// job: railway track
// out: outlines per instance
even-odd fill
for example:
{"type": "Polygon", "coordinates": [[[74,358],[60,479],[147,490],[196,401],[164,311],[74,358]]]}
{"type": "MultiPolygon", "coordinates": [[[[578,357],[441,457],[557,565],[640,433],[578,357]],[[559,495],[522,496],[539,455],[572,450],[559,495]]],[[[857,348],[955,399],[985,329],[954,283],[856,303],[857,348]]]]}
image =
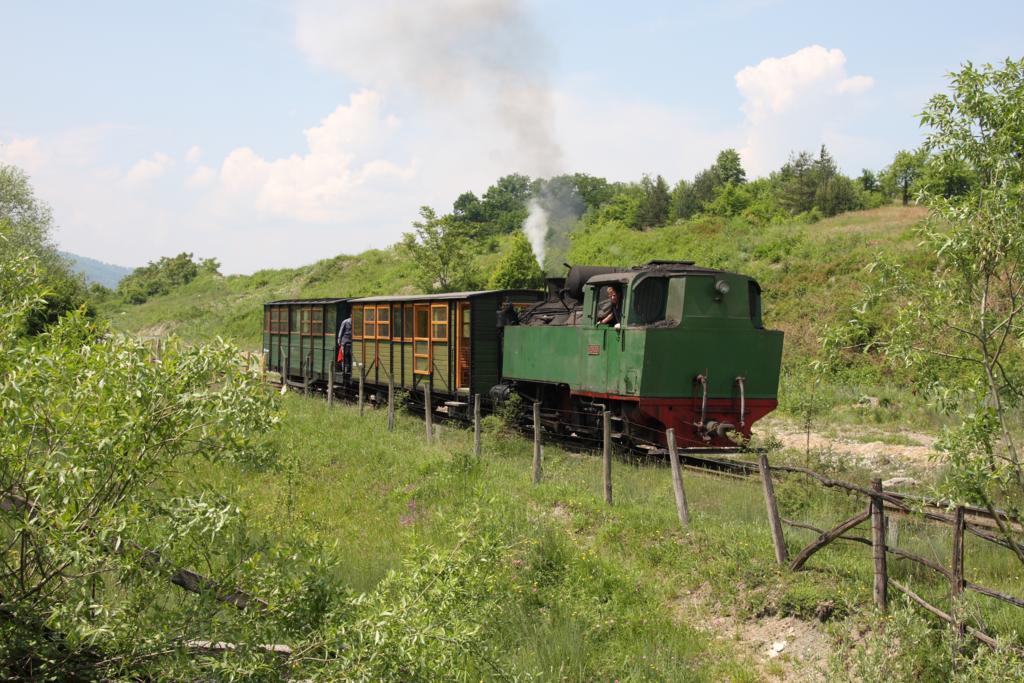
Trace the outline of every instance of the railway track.
{"type": "MultiPolygon", "coordinates": [[[[757,455],[758,449],[738,447],[734,449],[711,448],[693,449],[680,449],[679,454],[681,464],[687,467],[740,478],[757,476],[759,472],[757,464],[727,458],[731,455],[757,455]]],[[[668,451],[653,441],[619,434],[613,441],[613,447],[621,457],[636,465],[668,466],[668,451]]],[[[600,435],[583,434],[550,428],[555,424],[552,420],[542,421],[543,439],[545,444],[551,444],[571,452],[593,454],[601,451],[600,435]]],[[[447,401],[439,404],[433,411],[433,421],[465,427],[472,427],[471,408],[467,402],[447,401]]],[[[358,403],[358,388],[351,384],[335,385],[335,399],[353,403],[358,403]]],[[[532,419],[522,414],[516,427],[525,437],[532,437],[533,431],[532,419]]],[[[425,404],[412,398],[404,402],[404,408],[422,416],[425,412],[425,404]]],[[[309,394],[326,398],[326,388],[312,383],[308,388],[309,394]]],[[[364,400],[375,408],[379,403],[376,389],[369,389],[364,400]]],[[[650,432],[652,437],[663,436],[663,432],[630,423],[634,433],[642,430],[650,432]]],[[[301,382],[287,381],[289,390],[304,392],[306,388],[301,382]]],[[[282,382],[269,380],[267,384],[281,390],[282,382]]]]}

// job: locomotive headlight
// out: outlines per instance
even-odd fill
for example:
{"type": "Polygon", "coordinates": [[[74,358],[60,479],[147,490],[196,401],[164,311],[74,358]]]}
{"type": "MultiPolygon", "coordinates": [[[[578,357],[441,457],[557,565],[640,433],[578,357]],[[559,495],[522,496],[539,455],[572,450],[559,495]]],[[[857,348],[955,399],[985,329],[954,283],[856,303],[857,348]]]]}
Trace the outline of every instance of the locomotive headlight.
{"type": "Polygon", "coordinates": [[[724,295],[729,293],[730,289],[729,285],[726,281],[722,280],[718,280],[715,284],[715,288],[716,292],[720,295],[724,295]]]}

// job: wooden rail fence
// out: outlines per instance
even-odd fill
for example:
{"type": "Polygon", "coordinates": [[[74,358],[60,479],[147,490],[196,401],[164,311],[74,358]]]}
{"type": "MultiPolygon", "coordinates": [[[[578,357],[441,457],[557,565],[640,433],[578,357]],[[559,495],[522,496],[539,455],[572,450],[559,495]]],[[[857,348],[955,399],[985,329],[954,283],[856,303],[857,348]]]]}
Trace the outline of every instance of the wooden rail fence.
{"type": "MultiPolygon", "coordinates": [[[[904,594],[913,602],[952,626],[960,639],[965,633],[992,647],[998,647],[996,639],[967,622],[959,608],[965,591],[971,591],[1023,609],[1024,599],[966,580],[964,573],[964,534],[968,533],[1003,548],[1013,550],[1021,543],[1009,532],[1021,530],[1020,522],[999,511],[967,506],[953,506],[952,515],[938,511],[950,508],[945,502],[885,491],[881,479],[874,479],[869,488],[849,482],[833,479],[806,468],[790,466],[768,466],[767,455],[762,453],[760,458],[767,511],[774,539],[782,537],[782,525],[816,532],[819,536],[804,547],[788,565],[789,571],[799,571],[814,554],[836,540],[850,541],[870,546],[872,550],[874,581],[873,598],[877,607],[883,610],[888,608],[888,590],[890,586],[904,594]],[[802,475],[824,487],[839,489],[867,499],[866,509],[826,530],[783,518],[779,515],[771,484],[773,472],[802,475]],[[949,567],[887,542],[886,535],[888,520],[891,515],[914,517],[952,527],[949,567]],[[954,608],[947,612],[930,603],[907,586],[890,576],[887,560],[889,556],[911,561],[943,576],[949,583],[949,593],[954,608]],[[871,539],[849,533],[868,520],[871,524],[871,539]],[[1002,539],[988,531],[992,525],[1007,532],[1002,539]]],[[[776,540],[776,557],[780,565],[786,565],[784,540],[782,555],[776,540]]]]}

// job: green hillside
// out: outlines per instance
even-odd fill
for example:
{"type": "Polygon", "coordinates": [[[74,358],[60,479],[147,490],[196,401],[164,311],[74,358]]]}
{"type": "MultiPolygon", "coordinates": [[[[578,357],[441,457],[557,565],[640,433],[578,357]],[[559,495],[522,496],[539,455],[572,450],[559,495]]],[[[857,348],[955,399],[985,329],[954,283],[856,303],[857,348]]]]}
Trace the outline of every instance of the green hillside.
{"type": "MultiPolygon", "coordinates": [[[[764,288],[766,324],[786,332],[786,382],[802,386],[806,369],[819,352],[818,336],[826,323],[844,321],[862,296],[866,265],[884,254],[887,259],[924,265],[927,258],[912,230],[927,215],[923,208],[892,205],[876,209],[852,212],[812,223],[797,220],[775,225],[757,225],[741,218],[701,217],[642,232],[617,221],[594,222],[572,233],[568,257],[571,264],[632,265],[654,259],[686,259],[755,276],[764,288]]],[[[220,335],[252,351],[259,350],[262,304],[273,299],[326,296],[349,296],[416,292],[409,259],[398,246],[351,256],[335,256],[296,269],[265,270],[246,276],[223,276],[205,271],[189,283],[137,306],[111,298],[101,304],[99,312],[111,318],[118,329],[155,338],[175,334],[196,342],[220,335]]],[[[855,358],[853,367],[831,387],[835,405],[852,403],[865,393],[884,394],[890,381],[881,366],[865,358],[855,358]]],[[[488,273],[511,243],[507,237],[495,243],[496,249],[475,255],[478,272],[488,273]]]]}
{"type": "MultiPolygon", "coordinates": [[[[633,265],[653,259],[687,259],[704,265],[738,271],[757,277],[764,290],[766,323],[785,331],[790,350],[811,354],[816,344],[815,331],[820,323],[843,315],[859,298],[865,265],[882,253],[910,261],[925,257],[917,249],[912,229],[925,215],[924,208],[894,206],[848,213],[814,223],[795,222],[760,227],[741,219],[702,218],[641,232],[614,221],[587,227],[572,235],[569,261],[576,264],[633,265]]],[[[416,292],[407,258],[395,247],[350,256],[343,255],[317,260],[322,254],[310,253],[312,265],[291,269],[263,270],[250,275],[223,276],[204,273],[188,284],[137,306],[110,299],[100,309],[112,318],[119,329],[157,337],[173,333],[195,341],[221,335],[255,351],[259,344],[261,304],[274,299],[326,296],[352,296],[416,292]]],[[[497,252],[476,256],[482,269],[498,260],[503,242],[497,252]]]]}

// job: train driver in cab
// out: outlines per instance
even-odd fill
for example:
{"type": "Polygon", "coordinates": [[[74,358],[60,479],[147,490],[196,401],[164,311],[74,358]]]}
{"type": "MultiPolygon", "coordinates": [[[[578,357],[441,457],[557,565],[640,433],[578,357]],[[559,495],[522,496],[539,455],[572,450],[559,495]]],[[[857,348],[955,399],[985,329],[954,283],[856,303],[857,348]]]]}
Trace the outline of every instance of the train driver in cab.
{"type": "Polygon", "coordinates": [[[613,286],[606,287],[607,301],[603,302],[599,316],[598,324],[605,324],[617,327],[621,322],[621,296],[617,288],[613,286]]]}

